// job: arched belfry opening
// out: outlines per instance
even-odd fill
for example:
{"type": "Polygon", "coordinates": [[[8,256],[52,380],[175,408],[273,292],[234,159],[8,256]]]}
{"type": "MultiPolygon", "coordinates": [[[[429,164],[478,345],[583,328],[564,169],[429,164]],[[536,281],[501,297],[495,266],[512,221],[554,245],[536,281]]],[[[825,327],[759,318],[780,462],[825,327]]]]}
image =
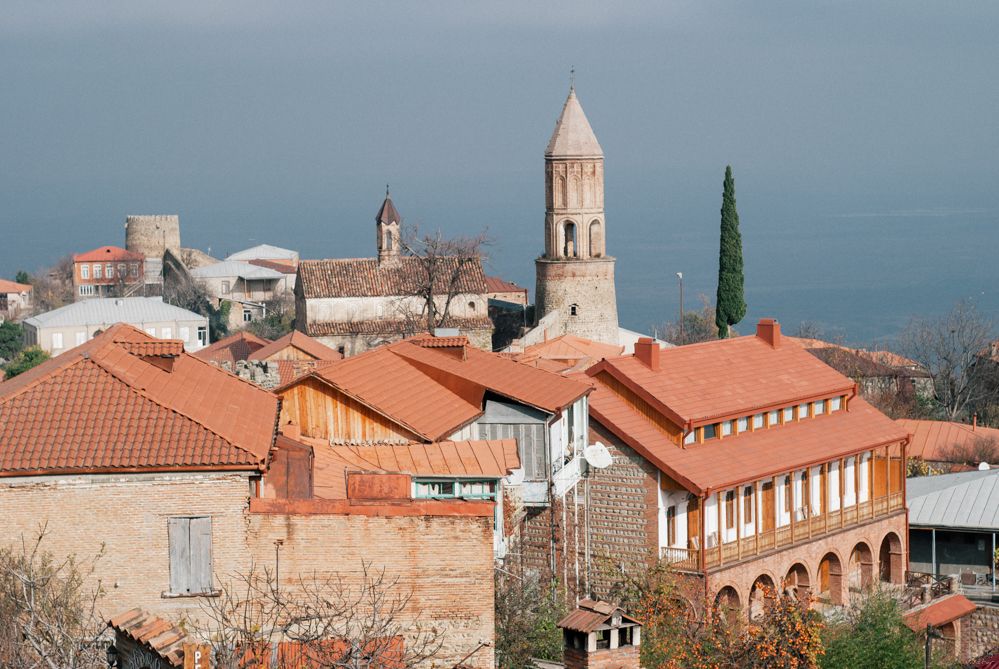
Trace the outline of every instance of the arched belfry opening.
{"type": "Polygon", "coordinates": [[[589,255],[593,258],[601,258],[604,254],[603,227],[599,220],[594,220],[590,223],[589,230],[589,255]]]}
{"type": "Polygon", "coordinates": [[[576,228],[576,224],[571,221],[566,221],[563,225],[563,257],[568,258],[573,258],[578,257],[578,250],[576,228]]]}

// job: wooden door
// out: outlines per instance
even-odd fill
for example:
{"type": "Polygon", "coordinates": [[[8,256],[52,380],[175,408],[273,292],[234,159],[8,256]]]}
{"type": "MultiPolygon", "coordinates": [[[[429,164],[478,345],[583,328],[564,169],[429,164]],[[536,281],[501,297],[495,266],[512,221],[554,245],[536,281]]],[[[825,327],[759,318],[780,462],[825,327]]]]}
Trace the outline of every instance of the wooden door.
{"type": "Polygon", "coordinates": [[[820,472],[820,513],[825,515],[828,511],[828,484],[829,470],[827,465],[820,472]]]}
{"type": "Polygon", "coordinates": [[[763,532],[773,531],[775,526],[775,505],[773,481],[765,481],[762,485],[762,528],[763,532]]]}
{"type": "Polygon", "coordinates": [[[827,558],[820,562],[819,569],[819,579],[820,585],[819,592],[825,593],[829,591],[830,587],[830,562],[827,558]]]}
{"type": "Polygon", "coordinates": [[[699,498],[691,496],[688,500],[686,512],[687,516],[688,547],[700,547],[700,511],[699,498]]]}
{"type": "Polygon", "coordinates": [[[873,494],[874,498],[881,498],[887,496],[888,474],[888,464],[887,459],[883,456],[875,456],[873,459],[873,494]]]}

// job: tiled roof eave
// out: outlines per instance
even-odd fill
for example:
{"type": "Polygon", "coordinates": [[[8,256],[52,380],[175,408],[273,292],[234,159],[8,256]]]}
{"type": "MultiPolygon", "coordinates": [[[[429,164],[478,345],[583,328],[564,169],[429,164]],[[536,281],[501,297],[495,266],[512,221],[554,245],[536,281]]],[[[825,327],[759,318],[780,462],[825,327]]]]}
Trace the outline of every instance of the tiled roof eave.
{"type": "Polygon", "coordinates": [[[23,478],[41,476],[102,475],[154,473],[191,473],[234,472],[263,473],[265,469],[263,463],[246,462],[240,463],[201,465],[183,465],[119,466],[89,467],[63,467],[32,469],[16,469],[0,470],[0,479],[23,478]]]}
{"type": "Polygon", "coordinates": [[[687,420],[692,427],[696,427],[732,419],[750,416],[756,414],[772,411],[818,400],[834,398],[846,394],[852,397],[857,394],[857,385],[852,382],[845,385],[816,393],[792,397],[782,401],[765,405],[760,405],[741,407],[733,411],[695,416],[691,416],[687,420]]]}
{"type": "Polygon", "coordinates": [[[605,372],[657,409],[673,423],[683,429],[687,429],[690,421],[663,403],[607,360],[602,360],[587,370],[586,374],[596,379],[596,375],[601,372],[605,372]]]}

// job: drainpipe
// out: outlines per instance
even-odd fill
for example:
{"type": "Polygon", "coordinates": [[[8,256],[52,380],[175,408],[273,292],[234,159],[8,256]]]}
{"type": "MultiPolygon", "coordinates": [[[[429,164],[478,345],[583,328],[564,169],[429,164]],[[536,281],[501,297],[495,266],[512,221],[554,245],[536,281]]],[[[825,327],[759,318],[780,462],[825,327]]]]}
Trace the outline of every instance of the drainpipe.
{"type": "Polygon", "coordinates": [[[931,574],[935,576],[937,571],[936,566],[936,528],[932,528],[931,531],[931,574]]]}
{"type": "Polygon", "coordinates": [[[992,576],[992,592],[995,593],[997,584],[996,579],[996,532],[993,531],[992,536],[992,555],[991,555],[993,563],[992,576]]]}
{"type": "Polygon", "coordinates": [[[700,568],[704,576],[705,616],[706,621],[710,609],[709,598],[709,592],[708,575],[706,567],[706,503],[709,492],[707,489],[700,497],[700,547],[699,556],[700,568]]]}

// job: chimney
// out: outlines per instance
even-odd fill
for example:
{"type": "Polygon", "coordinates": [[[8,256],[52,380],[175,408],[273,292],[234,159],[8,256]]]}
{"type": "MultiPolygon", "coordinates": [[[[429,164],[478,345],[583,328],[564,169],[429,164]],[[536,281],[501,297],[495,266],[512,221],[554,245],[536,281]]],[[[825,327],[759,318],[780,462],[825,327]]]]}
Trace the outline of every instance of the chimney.
{"type": "Polygon", "coordinates": [[[779,322],[775,319],[769,318],[761,318],[757,326],[756,336],[766,342],[773,348],[779,348],[781,341],[781,334],[779,322]]]}
{"type": "Polygon", "coordinates": [[[972,425],[973,431],[975,431],[977,427],[977,412],[973,413],[973,421],[972,425]]]}
{"type": "Polygon", "coordinates": [[[635,343],[634,350],[634,354],[636,358],[653,371],[660,371],[660,360],[661,348],[652,338],[642,337],[635,343]]]}
{"type": "Polygon", "coordinates": [[[286,437],[293,440],[297,440],[301,438],[301,429],[299,425],[292,423],[287,423],[287,424],[280,426],[280,433],[286,437]]]}
{"type": "Polygon", "coordinates": [[[619,607],[606,602],[583,599],[578,604],[576,610],[571,612],[556,625],[563,630],[564,647],[563,652],[563,664],[566,669],[601,669],[607,667],[618,669],[640,669],[641,623],[628,615],[619,607]]]}

